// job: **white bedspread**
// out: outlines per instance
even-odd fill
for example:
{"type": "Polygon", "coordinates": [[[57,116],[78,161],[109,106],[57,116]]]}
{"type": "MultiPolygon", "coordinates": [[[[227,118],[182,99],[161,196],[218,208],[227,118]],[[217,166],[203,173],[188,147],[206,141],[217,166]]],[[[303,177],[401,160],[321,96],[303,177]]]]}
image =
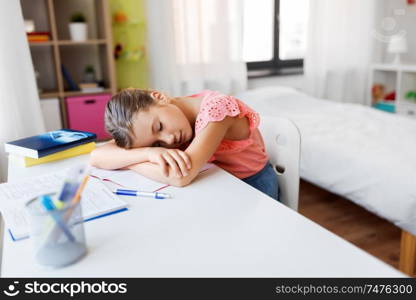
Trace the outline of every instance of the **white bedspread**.
{"type": "Polygon", "coordinates": [[[283,116],[292,119],[300,129],[302,140],[301,163],[301,177],[325,189],[345,197],[412,233],[416,235],[416,120],[402,116],[390,114],[361,105],[339,103],[313,98],[290,88],[278,87],[269,87],[246,91],[236,96],[263,115],[283,116]]]}

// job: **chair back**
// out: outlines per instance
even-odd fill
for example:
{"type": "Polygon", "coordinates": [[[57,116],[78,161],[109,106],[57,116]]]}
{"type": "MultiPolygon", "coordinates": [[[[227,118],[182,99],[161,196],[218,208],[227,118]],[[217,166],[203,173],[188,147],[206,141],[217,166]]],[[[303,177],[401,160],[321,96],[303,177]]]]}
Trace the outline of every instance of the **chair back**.
{"type": "Polygon", "coordinates": [[[301,138],[299,129],[292,121],[286,118],[266,116],[261,116],[259,129],[262,134],[266,148],[270,161],[278,175],[278,179],[280,194],[280,199],[282,203],[297,211],[298,207],[299,193],[299,186],[300,178],[299,174],[300,162],[300,152],[301,138]]]}

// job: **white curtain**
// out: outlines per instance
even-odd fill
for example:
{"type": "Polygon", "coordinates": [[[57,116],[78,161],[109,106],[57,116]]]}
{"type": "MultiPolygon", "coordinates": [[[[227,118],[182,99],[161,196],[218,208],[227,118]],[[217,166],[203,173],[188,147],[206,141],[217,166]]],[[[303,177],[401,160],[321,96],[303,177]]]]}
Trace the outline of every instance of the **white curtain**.
{"type": "Polygon", "coordinates": [[[305,57],[305,65],[306,91],[313,96],[343,102],[366,103],[369,66],[374,52],[375,32],[376,0],[311,0],[308,29],[307,51],[305,57]]]}
{"type": "Polygon", "coordinates": [[[246,89],[247,81],[246,63],[243,61],[242,48],[243,1],[237,0],[147,0],[148,34],[151,81],[152,88],[161,90],[175,96],[191,94],[206,89],[212,89],[231,94],[246,89]]]}
{"type": "Polygon", "coordinates": [[[7,157],[4,151],[4,143],[16,139],[40,133],[44,130],[44,126],[37,91],[36,82],[29,49],[24,27],[23,18],[20,5],[20,1],[1,1],[0,18],[0,34],[1,38],[0,43],[0,182],[6,180],[7,168],[7,157]]]}

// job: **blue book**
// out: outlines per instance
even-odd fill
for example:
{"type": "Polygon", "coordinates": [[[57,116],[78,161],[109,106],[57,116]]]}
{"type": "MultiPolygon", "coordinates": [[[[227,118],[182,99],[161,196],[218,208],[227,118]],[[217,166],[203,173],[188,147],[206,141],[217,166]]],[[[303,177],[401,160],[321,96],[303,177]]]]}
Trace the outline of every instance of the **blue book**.
{"type": "Polygon", "coordinates": [[[70,74],[63,64],[61,64],[61,69],[63,76],[67,83],[69,88],[69,90],[78,90],[78,88],[74,81],[73,80],[70,74]]]}
{"type": "Polygon", "coordinates": [[[22,156],[34,158],[36,159],[80,145],[95,141],[97,137],[96,134],[89,132],[66,129],[53,131],[38,135],[9,142],[5,144],[5,152],[11,153],[22,156]]]}

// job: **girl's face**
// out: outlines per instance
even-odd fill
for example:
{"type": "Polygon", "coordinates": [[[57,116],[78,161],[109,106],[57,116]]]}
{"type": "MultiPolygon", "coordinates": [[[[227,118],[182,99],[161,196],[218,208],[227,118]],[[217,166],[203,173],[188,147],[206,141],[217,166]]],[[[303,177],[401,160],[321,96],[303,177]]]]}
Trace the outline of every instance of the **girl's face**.
{"type": "Polygon", "coordinates": [[[193,131],[189,121],[181,110],[176,105],[169,103],[156,103],[147,110],[136,113],[133,119],[133,132],[135,136],[134,138],[133,147],[135,148],[152,146],[156,147],[177,148],[191,140],[193,135],[193,131]]]}

